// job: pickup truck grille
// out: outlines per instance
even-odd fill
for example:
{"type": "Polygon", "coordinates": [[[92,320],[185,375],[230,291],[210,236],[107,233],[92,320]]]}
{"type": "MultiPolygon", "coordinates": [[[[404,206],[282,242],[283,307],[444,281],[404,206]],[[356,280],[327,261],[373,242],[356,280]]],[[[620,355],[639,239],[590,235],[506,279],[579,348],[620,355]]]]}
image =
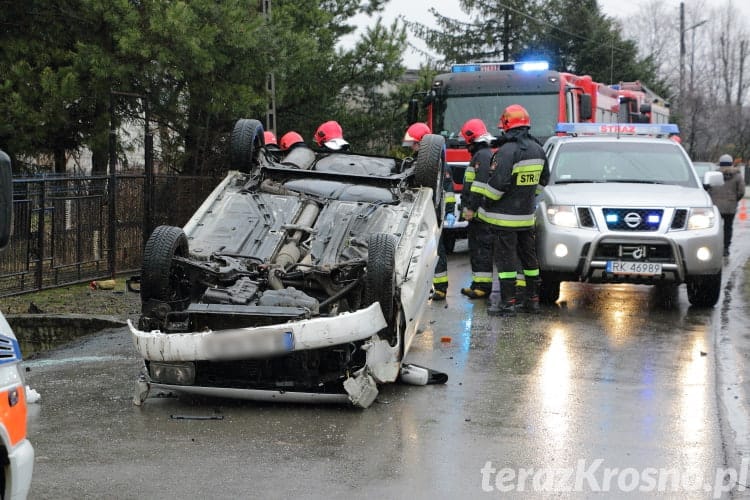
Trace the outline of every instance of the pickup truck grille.
{"type": "Polygon", "coordinates": [[[644,209],[622,208],[603,208],[602,210],[607,226],[608,230],[625,231],[657,231],[663,216],[663,209],[644,209]]]}
{"type": "Polygon", "coordinates": [[[631,244],[617,243],[602,243],[596,247],[594,258],[596,260],[631,260],[649,262],[672,263],[676,261],[669,244],[639,244],[635,243],[631,244]]]}

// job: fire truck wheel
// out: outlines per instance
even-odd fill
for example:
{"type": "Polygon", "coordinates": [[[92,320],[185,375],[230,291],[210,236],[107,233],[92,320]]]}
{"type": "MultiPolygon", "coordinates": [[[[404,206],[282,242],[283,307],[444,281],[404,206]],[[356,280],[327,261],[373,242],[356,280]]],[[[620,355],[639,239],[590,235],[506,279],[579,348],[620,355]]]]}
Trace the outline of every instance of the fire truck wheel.
{"type": "Polygon", "coordinates": [[[392,235],[384,233],[378,233],[368,236],[368,251],[364,299],[366,307],[378,301],[388,326],[387,330],[392,330],[395,320],[394,316],[396,295],[395,282],[395,266],[396,240],[392,235]]]}
{"type": "Polygon", "coordinates": [[[144,304],[152,299],[173,304],[178,303],[189,295],[184,273],[180,267],[174,265],[172,261],[174,256],[188,257],[188,240],[182,229],[178,227],[162,225],[157,227],[148,239],[144,249],[140,288],[141,300],[144,304]]]}
{"type": "Polygon", "coordinates": [[[264,140],[263,127],[260,121],[253,119],[239,119],[235,124],[231,134],[230,149],[230,164],[232,169],[247,173],[251,172],[253,166],[257,164],[257,155],[260,147],[264,145],[264,140]]]}
{"type": "Polygon", "coordinates": [[[415,164],[414,180],[416,185],[422,187],[430,187],[433,191],[433,200],[436,210],[438,218],[438,222],[442,224],[444,212],[444,192],[442,187],[445,170],[445,156],[444,149],[445,141],[442,136],[434,134],[426,134],[420,142],[419,150],[415,164]]]}

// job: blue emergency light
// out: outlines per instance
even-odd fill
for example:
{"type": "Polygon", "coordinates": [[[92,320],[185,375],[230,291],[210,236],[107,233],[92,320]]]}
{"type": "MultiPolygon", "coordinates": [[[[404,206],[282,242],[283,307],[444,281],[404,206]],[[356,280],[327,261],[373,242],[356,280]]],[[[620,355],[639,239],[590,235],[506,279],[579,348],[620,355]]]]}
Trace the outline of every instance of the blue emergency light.
{"type": "Polygon", "coordinates": [[[588,135],[641,135],[664,136],[675,134],[679,134],[679,127],[675,124],[645,124],[641,123],[637,124],[625,123],[558,123],[556,130],[557,133],[567,134],[588,135]]]}
{"type": "Polygon", "coordinates": [[[519,65],[519,69],[523,71],[545,71],[549,70],[549,63],[546,61],[528,61],[526,62],[521,62],[519,65]]]}
{"type": "Polygon", "coordinates": [[[493,62],[477,63],[457,64],[451,65],[451,73],[485,72],[508,71],[517,70],[530,72],[531,71],[545,71],[549,69],[549,63],[546,61],[532,61],[514,62],[493,62]]]}

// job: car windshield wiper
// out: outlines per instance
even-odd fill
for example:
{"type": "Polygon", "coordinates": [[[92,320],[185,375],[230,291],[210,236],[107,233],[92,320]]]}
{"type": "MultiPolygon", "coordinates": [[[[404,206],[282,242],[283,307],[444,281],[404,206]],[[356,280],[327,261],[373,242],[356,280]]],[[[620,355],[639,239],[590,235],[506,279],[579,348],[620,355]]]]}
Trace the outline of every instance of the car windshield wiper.
{"type": "Polygon", "coordinates": [[[635,179],[609,179],[605,182],[622,183],[626,183],[647,184],[664,184],[664,181],[649,180],[635,179]]]}
{"type": "Polygon", "coordinates": [[[567,184],[588,183],[602,183],[606,182],[605,180],[583,179],[562,179],[560,180],[556,180],[555,179],[554,184],[567,184]]]}

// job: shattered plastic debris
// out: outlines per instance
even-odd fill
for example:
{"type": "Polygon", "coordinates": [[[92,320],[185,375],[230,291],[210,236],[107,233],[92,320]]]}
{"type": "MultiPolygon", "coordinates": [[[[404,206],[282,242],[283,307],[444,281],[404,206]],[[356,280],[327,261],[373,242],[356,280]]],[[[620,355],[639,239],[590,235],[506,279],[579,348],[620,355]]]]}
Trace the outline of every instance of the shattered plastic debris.
{"type": "Polygon", "coordinates": [[[33,404],[39,402],[41,398],[41,395],[35,390],[26,385],[25,391],[26,393],[26,400],[27,404],[33,404]]]}
{"type": "Polygon", "coordinates": [[[440,340],[441,340],[442,343],[449,343],[453,340],[452,339],[450,336],[442,336],[440,340]]]}

